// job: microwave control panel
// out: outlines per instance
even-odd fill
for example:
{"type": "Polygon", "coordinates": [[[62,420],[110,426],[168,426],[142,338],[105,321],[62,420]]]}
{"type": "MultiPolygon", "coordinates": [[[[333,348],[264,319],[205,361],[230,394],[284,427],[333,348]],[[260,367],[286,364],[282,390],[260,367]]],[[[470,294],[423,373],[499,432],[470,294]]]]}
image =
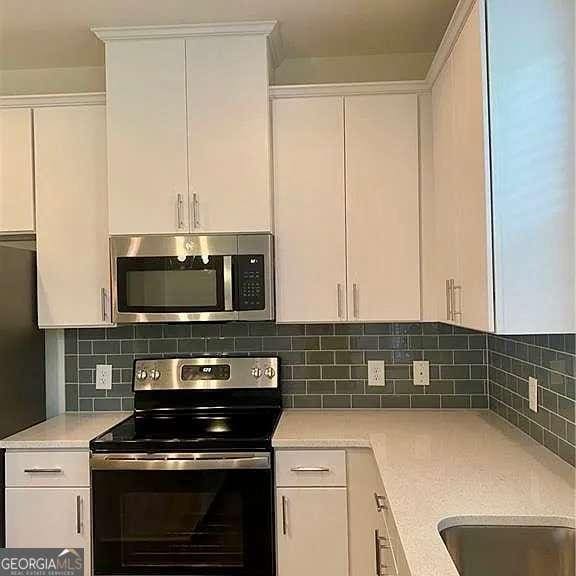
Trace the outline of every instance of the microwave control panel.
{"type": "Polygon", "coordinates": [[[237,304],[236,308],[239,310],[262,310],[266,308],[265,295],[264,255],[238,255],[236,258],[237,304]]]}

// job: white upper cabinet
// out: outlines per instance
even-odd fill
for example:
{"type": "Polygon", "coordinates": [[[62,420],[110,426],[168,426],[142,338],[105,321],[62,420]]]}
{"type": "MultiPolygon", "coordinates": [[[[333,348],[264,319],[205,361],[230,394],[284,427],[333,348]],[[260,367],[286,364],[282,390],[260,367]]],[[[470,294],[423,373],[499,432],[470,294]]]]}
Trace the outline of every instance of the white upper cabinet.
{"type": "Polygon", "coordinates": [[[488,125],[485,93],[485,56],[483,48],[483,16],[477,3],[470,14],[451,53],[436,80],[432,90],[434,142],[435,205],[434,209],[435,233],[435,250],[429,253],[435,260],[435,274],[433,285],[425,288],[435,294],[430,300],[435,302],[437,319],[477,330],[490,331],[494,329],[490,193],[489,182],[488,125]]]}
{"type": "Polygon", "coordinates": [[[277,318],[278,322],[332,322],[346,319],[346,258],[345,221],[344,146],[344,120],[343,99],[339,97],[327,98],[299,98],[275,100],[273,104],[274,132],[274,148],[277,318]]]}
{"type": "Polygon", "coordinates": [[[272,231],[272,200],[270,166],[270,116],[268,96],[268,37],[275,23],[259,23],[186,26],[100,29],[94,32],[106,42],[109,161],[110,231],[112,235],[205,232],[245,232],[272,231]]]}
{"type": "Polygon", "coordinates": [[[455,307],[456,321],[463,326],[490,332],[494,329],[491,227],[491,212],[488,122],[486,92],[484,36],[484,18],[478,3],[472,11],[460,35],[452,54],[452,71],[455,102],[453,106],[455,134],[452,162],[454,166],[454,192],[459,212],[457,218],[458,240],[454,246],[458,252],[458,275],[456,281],[455,307]]]}
{"type": "Polygon", "coordinates": [[[434,251],[428,253],[437,260],[435,280],[427,283],[425,301],[434,303],[437,318],[470,328],[506,334],[560,333],[576,331],[576,264],[574,190],[574,142],[572,122],[565,120],[573,116],[574,57],[571,24],[574,18],[574,3],[568,0],[551,3],[539,0],[528,3],[520,13],[509,3],[492,0],[476,0],[466,18],[452,48],[446,42],[440,52],[451,51],[433,86],[433,108],[435,195],[434,216],[435,229],[434,251]]]}
{"type": "Polygon", "coordinates": [[[418,161],[418,116],[416,96],[376,95],[372,96],[287,98],[274,100],[274,150],[277,295],[277,317],[280,322],[382,321],[420,320],[418,161]]]}
{"type": "Polygon", "coordinates": [[[268,71],[266,36],[193,37],[186,40],[188,136],[188,154],[192,223],[193,230],[212,232],[268,232],[272,230],[272,207],[270,169],[268,71]]]}
{"type": "Polygon", "coordinates": [[[349,319],[363,321],[403,321],[420,319],[419,202],[418,105],[417,95],[371,95],[345,97],[346,187],[348,285],[349,319]]]}
{"type": "Polygon", "coordinates": [[[117,40],[106,43],[107,105],[108,113],[109,209],[110,234],[150,234],[173,233],[188,230],[188,197],[185,52],[185,41],[181,39],[141,40],[117,40]]]}
{"type": "Polygon", "coordinates": [[[22,109],[10,109],[0,110],[0,233],[34,233],[34,186],[33,163],[32,122],[32,111],[28,108],[22,109]]]}
{"type": "Polygon", "coordinates": [[[74,106],[68,107],[40,108],[34,111],[35,131],[36,205],[38,278],[38,314],[40,328],[107,325],[111,323],[109,293],[110,281],[107,221],[106,168],[106,119],[104,106],[74,106]]]}

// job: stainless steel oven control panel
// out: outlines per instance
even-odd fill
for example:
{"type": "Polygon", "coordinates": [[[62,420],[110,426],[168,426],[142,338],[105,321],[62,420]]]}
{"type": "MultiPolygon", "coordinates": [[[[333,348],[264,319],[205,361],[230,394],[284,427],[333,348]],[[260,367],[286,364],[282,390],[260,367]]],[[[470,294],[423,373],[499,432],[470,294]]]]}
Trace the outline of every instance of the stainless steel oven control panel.
{"type": "Polygon", "coordinates": [[[230,389],[278,388],[278,358],[274,357],[200,357],[198,358],[142,359],[136,360],[133,373],[135,391],[158,390],[207,390],[230,389]]]}

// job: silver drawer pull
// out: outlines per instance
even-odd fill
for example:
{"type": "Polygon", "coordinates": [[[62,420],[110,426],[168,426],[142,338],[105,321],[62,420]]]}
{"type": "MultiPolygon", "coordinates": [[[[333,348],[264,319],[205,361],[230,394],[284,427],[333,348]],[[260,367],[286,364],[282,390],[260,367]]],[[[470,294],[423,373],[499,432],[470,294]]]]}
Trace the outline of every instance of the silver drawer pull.
{"type": "Polygon", "coordinates": [[[330,472],[330,468],[322,467],[294,467],[296,468],[291,468],[291,471],[297,473],[323,473],[330,472]]]}
{"type": "Polygon", "coordinates": [[[32,468],[24,469],[24,472],[27,473],[33,474],[40,473],[50,473],[57,474],[62,473],[62,468],[56,467],[58,468],[32,468]]]}

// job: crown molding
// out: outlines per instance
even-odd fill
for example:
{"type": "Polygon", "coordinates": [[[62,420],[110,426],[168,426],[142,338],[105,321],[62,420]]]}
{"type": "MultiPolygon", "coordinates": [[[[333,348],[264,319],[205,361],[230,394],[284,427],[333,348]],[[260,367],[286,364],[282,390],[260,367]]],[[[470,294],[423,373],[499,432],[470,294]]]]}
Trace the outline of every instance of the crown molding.
{"type": "Polygon", "coordinates": [[[99,39],[105,42],[112,40],[120,40],[166,38],[173,38],[193,36],[243,35],[262,35],[271,36],[278,24],[274,19],[269,21],[256,21],[188,24],[153,26],[94,27],[90,29],[99,39]]]}
{"type": "Polygon", "coordinates": [[[476,2],[480,2],[483,7],[485,0],[460,0],[456,7],[437,51],[435,55],[426,77],[426,82],[431,88],[436,80],[445,63],[448,59],[476,2]]]}
{"type": "Polygon", "coordinates": [[[76,94],[21,95],[13,96],[0,96],[0,108],[33,108],[63,106],[96,105],[102,105],[106,103],[106,97],[105,93],[80,93],[76,94]]]}
{"type": "Polygon", "coordinates": [[[304,97],[341,96],[380,94],[412,94],[427,93],[430,91],[430,87],[426,81],[393,81],[389,82],[367,82],[326,84],[269,86],[269,95],[271,99],[304,97]]]}

